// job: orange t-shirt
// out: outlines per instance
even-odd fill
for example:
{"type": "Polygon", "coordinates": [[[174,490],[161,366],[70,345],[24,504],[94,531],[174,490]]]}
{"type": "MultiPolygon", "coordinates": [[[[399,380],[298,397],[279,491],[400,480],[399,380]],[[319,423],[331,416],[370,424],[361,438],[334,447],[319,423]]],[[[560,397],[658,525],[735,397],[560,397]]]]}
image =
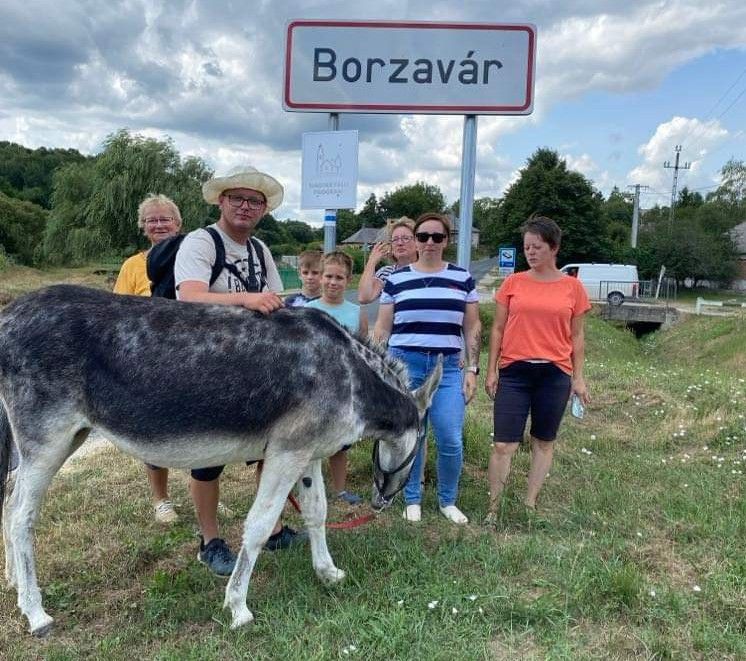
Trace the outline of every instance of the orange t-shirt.
{"type": "Polygon", "coordinates": [[[566,276],[551,282],[540,281],[533,278],[528,271],[512,274],[504,282],[495,296],[495,300],[508,308],[508,316],[502,339],[499,367],[504,367],[515,361],[537,359],[551,361],[568,374],[572,374],[571,318],[584,314],[591,307],[584,287],[577,278],[566,276]]]}

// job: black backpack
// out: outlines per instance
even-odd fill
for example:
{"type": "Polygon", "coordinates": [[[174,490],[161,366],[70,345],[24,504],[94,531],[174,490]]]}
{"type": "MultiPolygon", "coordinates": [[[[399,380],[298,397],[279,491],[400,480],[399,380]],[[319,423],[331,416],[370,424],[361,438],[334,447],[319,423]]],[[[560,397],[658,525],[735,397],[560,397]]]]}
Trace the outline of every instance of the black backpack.
{"type": "MultiPolygon", "coordinates": [[[[148,253],[146,262],[147,276],[151,283],[151,296],[176,299],[174,272],[175,257],[185,235],[177,235],[161,242],[152,247],[148,253]]],[[[254,292],[262,291],[266,284],[266,265],[264,251],[258,241],[252,237],[247,245],[249,256],[249,277],[248,282],[233,264],[225,263],[225,247],[219,233],[212,226],[206,228],[215,243],[216,258],[212,268],[210,279],[211,287],[224,269],[228,270],[243,284],[247,291],[254,292]],[[261,272],[258,280],[254,270],[254,263],[251,253],[251,245],[259,257],[261,272]]]]}

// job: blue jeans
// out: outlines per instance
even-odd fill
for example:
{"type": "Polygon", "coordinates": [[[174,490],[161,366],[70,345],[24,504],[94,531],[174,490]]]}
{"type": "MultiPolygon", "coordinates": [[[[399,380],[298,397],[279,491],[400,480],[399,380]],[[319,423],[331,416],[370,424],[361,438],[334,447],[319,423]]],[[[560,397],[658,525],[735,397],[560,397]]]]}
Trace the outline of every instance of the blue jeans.
{"type": "MultiPolygon", "coordinates": [[[[437,493],[440,506],[444,507],[455,504],[457,498],[459,481],[463,463],[463,438],[462,433],[465,414],[465,402],[462,389],[463,375],[459,366],[460,353],[443,355],[444,360],[442,378],[424,422],[425,430],[428,421],[432,424],[437,448],[437,493]]],[[[408,366],[411,388],[418,388],[432,371],[436,363],[438,354],[391,348],[390,354],[404,362],[408,366]]],[[[415,458],[410,476],[404,488],[404,498],[407,505],[420,503],[422,498],[421,478],[423,470],[424,441],[415,458]]]]}

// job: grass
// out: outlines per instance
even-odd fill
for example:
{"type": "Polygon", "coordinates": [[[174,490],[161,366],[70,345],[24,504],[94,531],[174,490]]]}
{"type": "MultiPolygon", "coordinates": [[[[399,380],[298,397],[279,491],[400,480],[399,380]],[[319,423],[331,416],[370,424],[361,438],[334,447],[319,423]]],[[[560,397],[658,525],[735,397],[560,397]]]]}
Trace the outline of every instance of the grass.
{"type": "MultiPolygon", "coordinates": [[[[416,527],[401,520],[399,504],[365,527],[328,533],[330,550],[349,578],[335,588],[324,587],[313,576],[307,547],[260,556],[247,598],[256,624],[231,632],[228,613],[221,610],[224,584],[195,562],[194,517],[183,472],[173,471],[172,490],[182,518],[174,528],[162,529],[152,522],[144,471],[139,463],[113,450],[93,455],[57,477],[37,527],[39,577],[48,610],[56,619],[55,633],[47,640],[31,639],[15,606],[15,592],[0,590],[0,650],[4,659],[333,659],[337,658],[410,659],[737,659],[746,657],[746,508],[742,487],[746,465],[746,422],[744,418],[746,324],[741,319],[695,318],[638,342],[631,334],[591,317],[587,329],[588,379],[594,398],[583,421],[565,418],[553,468],[540,498],[540,518],[529,517],[521,505],[530,455],[519,450],[496,528],[480,526],[487,504],[486,466],[491,432],[491,404],[482,392],[469,411],[465,434],[465,466],[459,503],[473,523],[457,530],[438,514],[434,497],[434,452],[430,452],[422,524],[416,527]]],[[[250,505],[255,483],[251,468],[230,466],[221,481],[223,500],[242,516],[250,505]]],[[[370,480],[370,444],[353,447],[349,479],[352,489],[368,492],[370,480]]],[[[241,534],[241,518],[221,523],[224,534],[236,546],[241,534]]],[[[329,519],[340,520],[356,510],[334,503],[329,519]]],[[[289,523],[300,524],[296,515],[288,512],[289,523]]]]}

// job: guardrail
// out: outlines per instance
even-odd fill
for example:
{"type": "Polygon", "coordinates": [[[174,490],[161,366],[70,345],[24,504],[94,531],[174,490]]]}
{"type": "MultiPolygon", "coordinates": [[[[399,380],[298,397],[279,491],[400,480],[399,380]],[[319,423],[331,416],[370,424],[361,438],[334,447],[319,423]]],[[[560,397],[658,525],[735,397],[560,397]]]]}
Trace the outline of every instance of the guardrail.
{"type": "Polygon", "coordinates": [[[706,308],[711,307],[716,307],[721,308],[725,307],[730,308],[746,308],[746,303],[742,303],[735,301],[720,301],[706,300],[698,296],[695,307],[695,313],[698,315],[703,314],[707,314],[706,308]]]}
{"type": "Polygon", "coordinates": [[[597,295],[594,300],[607,301],[610,305],[618,306],[627,301],[663,304],[667,304],[677,298],[677,290],[676,281],[671,278],[664,278],[659,282],[655,280],[615,281],[599,281],[597,295]]]}

